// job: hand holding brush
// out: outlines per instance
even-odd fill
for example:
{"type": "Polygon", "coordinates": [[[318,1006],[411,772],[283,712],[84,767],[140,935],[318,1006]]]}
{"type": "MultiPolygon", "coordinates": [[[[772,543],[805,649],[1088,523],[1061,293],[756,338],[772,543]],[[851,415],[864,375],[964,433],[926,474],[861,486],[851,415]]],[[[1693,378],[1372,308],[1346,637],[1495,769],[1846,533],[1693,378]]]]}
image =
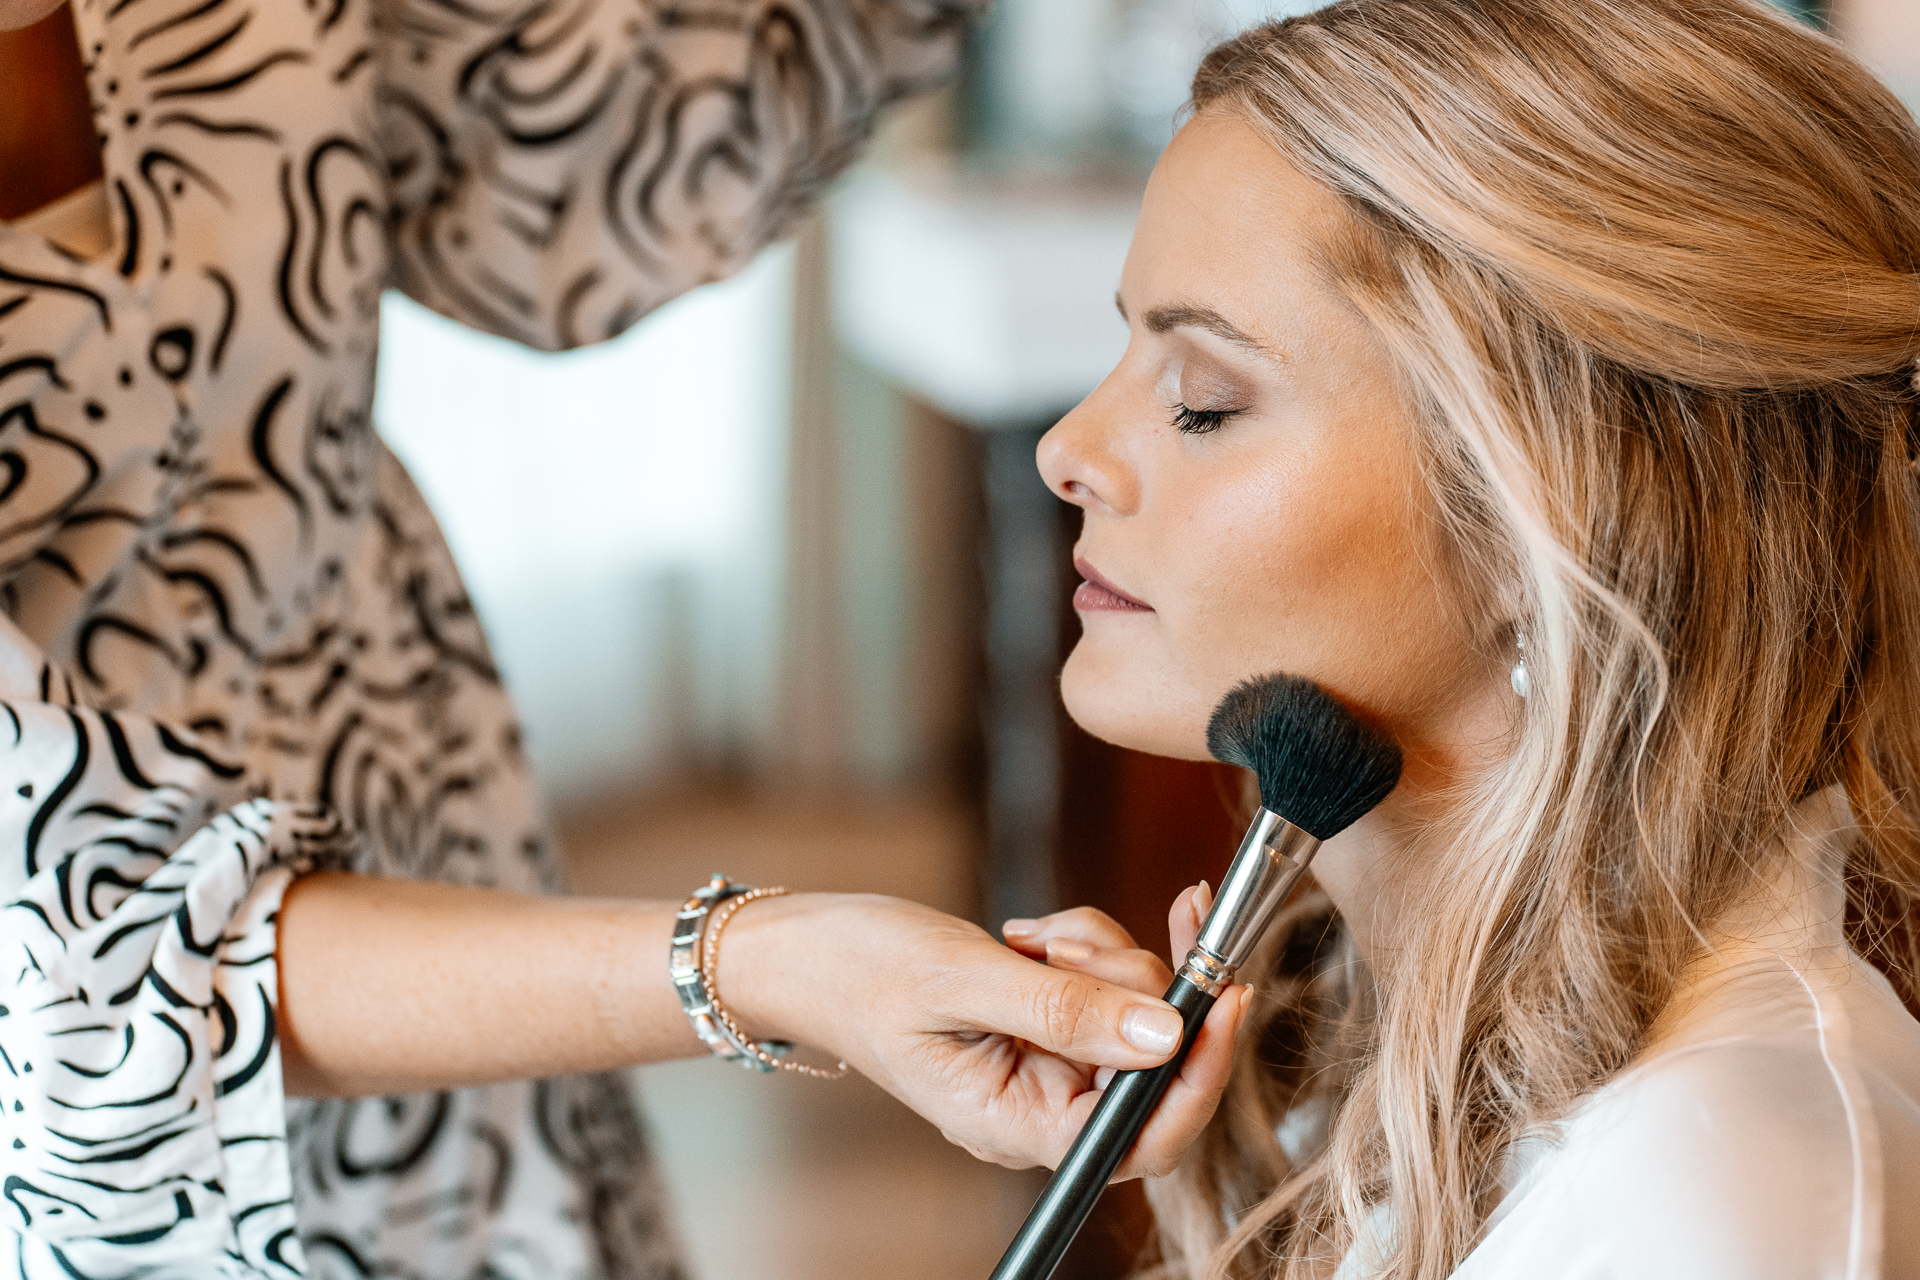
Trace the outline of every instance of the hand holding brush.
{"type": "Polygon", "coordinates": [[[1402,759],[1396,745],[1364,726],[1319,686],[1302,678],[1278,674],[1242,684],[1225,697],[1209,721],[1208,746],[1214,757],[1254,771],[1262,801],[1192,947],[1164,998],[1183,1016],[1185,1031],[1180,1048],[1168,1062],[1149,1070],[1117,1073],[993,1274],[993,1280],[1047,1280],[1175,1077],[1214,1003],[1248,957],[1323,841],[1346,829],[1387,797],[1399,780],[1402,759]]]}

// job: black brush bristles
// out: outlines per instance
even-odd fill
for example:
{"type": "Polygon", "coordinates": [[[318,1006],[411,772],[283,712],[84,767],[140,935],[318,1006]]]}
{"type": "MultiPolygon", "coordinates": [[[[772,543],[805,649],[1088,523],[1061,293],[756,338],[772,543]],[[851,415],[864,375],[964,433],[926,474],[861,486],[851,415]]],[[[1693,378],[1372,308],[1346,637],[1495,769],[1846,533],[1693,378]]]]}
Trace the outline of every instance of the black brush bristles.
{"type": "Polygon", "coordinates": [[[1316,838],[1329,839],[1369,812],[1396,787],[1403,760],[1398,746],[1360,723],[1318,684],[1300,677],[1276,674],[1240,683],[1220,701],[1209,722],[1207,740],[1210,753],[1221,761],[1251,769],[1257,776],[1263,806],[1316,838]]]}

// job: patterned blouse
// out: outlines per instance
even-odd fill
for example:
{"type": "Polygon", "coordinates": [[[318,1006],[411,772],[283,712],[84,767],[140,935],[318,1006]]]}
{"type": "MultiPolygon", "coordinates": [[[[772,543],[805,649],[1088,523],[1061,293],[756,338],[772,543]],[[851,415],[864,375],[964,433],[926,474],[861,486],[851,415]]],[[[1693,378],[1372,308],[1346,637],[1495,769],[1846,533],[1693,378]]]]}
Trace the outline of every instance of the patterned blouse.
{"type": "Polygon", "coordinates": [[[315,1102],[284,1097],[275,1040],[276,905],[293,875],[317,865],[542,893],[564,886],[508,700],[433,517],[370,423],[379,295],[390,285],[463,322],[546,349],[610,338],[677,293],[735,270],[782,230],[858,147],[878,109],[947,70],[975,0],[74,0],[103,152],[112,244],[92,260],[0,223],[0,1072],[0,1277],[365,1277],[514,1280],[676,1276],[679,1265],[634,1111],[618,1076],[584,1076],[403,1097],[315,1102]]]}

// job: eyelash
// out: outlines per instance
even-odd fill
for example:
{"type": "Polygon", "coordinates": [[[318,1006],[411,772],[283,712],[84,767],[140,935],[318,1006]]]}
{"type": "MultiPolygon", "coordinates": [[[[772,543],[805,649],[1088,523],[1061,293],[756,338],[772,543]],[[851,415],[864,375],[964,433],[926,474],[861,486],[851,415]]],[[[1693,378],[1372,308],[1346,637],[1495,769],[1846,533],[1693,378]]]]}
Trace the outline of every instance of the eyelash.
{"type": "Polygon", "coordinates": [[[1245,409],[1209,410],[1192,409],[1183,404],[1177,404],[1172,425],[1183,434],[1201,435],[1213,432],[1221,428],[1228,419],[1242,413],[1245,409]]]}

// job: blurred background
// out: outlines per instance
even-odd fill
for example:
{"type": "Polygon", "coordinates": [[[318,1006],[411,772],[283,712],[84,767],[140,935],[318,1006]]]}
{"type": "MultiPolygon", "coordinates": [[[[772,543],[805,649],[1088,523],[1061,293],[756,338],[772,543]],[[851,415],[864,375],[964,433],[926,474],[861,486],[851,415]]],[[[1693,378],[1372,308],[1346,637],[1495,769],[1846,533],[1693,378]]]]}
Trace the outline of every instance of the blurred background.
{"type": "MultiPolygon", "coordinates": [[[[895,893],[988,924],[1088,901],[1164,952],[1166,903],[1202,874],[1217,882],[1237,836],[1224,775],[1096,744],[1065,720],[1054,685],[1059,659],[1076,634],[1067,551],[1076,525],[1033,471],[1037,436],[1102,378],[1126,342],[1111,300],[1147,170],[1171,134],[1191,73],[1208,45],[1256,21],[1319,7],[1310,0],[999,0],[954,85],[891,116],[868,157],[805,227],[737,277],[670,304],[615,343],[548,357],[464,330],[393,294],[386,303],[376,420],[438,510],[522,711],[530,750],[556,804],[578,891],[680,899],[716,869],[751,883],[895,893]]],[[[866,1082],[763,1078],[705,1060],[635,1072],[698,1280],[985,1276],[1042,1180],[978,1164],[866,1082]]],[[[1846,41],[1912,104],[1920,104],[1920,0],[1795,0],[1785,6],[1846,41]]],[[[1108,1195],[1061,1276],[1124,1275],[1151,1225],[1136,1186],[1108,1195]]]]}

